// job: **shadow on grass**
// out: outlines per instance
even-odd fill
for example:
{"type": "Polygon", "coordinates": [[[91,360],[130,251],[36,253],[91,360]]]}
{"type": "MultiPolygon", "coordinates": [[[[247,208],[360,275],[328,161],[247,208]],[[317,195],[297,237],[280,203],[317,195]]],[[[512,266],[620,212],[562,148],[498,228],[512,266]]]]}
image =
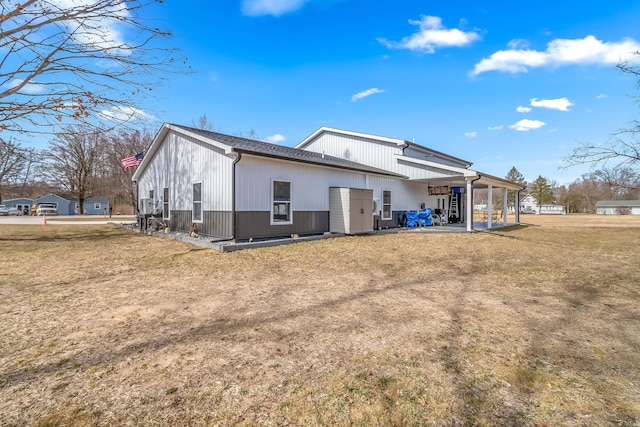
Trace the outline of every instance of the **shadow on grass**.
{"type": "MultiPolygon", "coordinates": [[[[29,233],[19,234],[15,233],[0,235],[0,243],[5,242],[35,242],[44,243],[67,242],[72,241],[81,242],[92,241],[90,242],[111,240],[120,237],[125,238],[131,235],[127,233],[123,233],[120,228],[109,225],[74,225],[64,226],[56,225],[42,233],[29,233]]],[[[22,230],[30,230],[35,226],[25,226],[22,230]]]]}

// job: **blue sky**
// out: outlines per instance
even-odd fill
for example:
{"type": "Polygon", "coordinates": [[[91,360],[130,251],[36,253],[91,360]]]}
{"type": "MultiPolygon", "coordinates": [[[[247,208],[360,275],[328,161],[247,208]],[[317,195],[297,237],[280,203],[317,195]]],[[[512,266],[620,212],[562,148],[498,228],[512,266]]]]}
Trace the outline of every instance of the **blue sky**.
{"type": "Polygon", "coordinates": [[[163,121],[188,125],[205,113],[217,131],[234,134],[254,129],[262,139],[293,147],[321,125],[405,139],[474,162],[473,169],[503,177],[513,165],[532,182],[539,174],[563,184],[578,178],[587,168],[558,171],[561,161],[580,141],[604,142],[614,130],[625,127],[640,111],[633,97],[639,94],[633,78],[618,71],[614,65],[623,56],[640,49],[640,2],[625,0],[605,1],[543,0],[531,2],[481,1],[447,1],[283,0],[169,1],[149,13],[176,34],[175,43],[188,58],[195,74],[173,76],[145,106],[155,115],[157,128],[163,121]]]}

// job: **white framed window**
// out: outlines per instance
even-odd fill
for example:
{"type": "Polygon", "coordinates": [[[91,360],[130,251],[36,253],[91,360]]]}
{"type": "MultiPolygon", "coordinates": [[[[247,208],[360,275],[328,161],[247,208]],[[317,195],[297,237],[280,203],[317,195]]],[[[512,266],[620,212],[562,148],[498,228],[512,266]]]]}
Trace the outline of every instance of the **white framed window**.
{"type": "Polygon", "coordinates": [[[149,190],[149,198],[153,200],[154,198],[154,190],[152,189],[153,190],[149,190]]]}
{"type": "Polygon", "coordinates": [[[279,225],[292,224],[291,199],[291,183],[288,181],[276,180],[272,180],[272,186],[271,221],[271,225],[279,225]]]}
{"type": "Polygon", "coordinates": [[[168,187],[163,188],[163,219],[169,219],[170,217],[170,207],[169,200],[170,192],[168,187]]]}
{"type": "Polygon", "coordinates": [[[101,204],[99,203],[94,203],[94,209],[97,210],[101,209],[101,204]]]}
{"type": "Polygon", "coordinates": [[[192,197],[193,202],[192,213],[192,218],[193,222],[197,222],[201,223],[203,219],[202,220],[203,215],[202,208],[202,182],[198,182],[193,184],[192,197]]]}
{"type": "Polygon", "coordinates": [[[383,190],[382,216],[382,219],[388,220],[392,219],[391,200],[391,191],[389,190],[383,190]]]}

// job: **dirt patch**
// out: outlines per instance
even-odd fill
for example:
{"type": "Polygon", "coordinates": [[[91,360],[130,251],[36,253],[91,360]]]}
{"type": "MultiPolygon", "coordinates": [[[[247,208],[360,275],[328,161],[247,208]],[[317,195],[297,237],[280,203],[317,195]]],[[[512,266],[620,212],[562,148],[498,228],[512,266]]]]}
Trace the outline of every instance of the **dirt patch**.
{"type": "Polygon", "coordinates": [[[640,417],[640,310],[638,306],[640,275],[640,220],[606,228],[567,225],[565,217],[552,217],[545,224],[501,230],[500,234],[394,234],[343,238],[225,254],[107,226],[4,226],[0,228],[0,416],[2,425],[468,425],[634,425],[640,417]]]}

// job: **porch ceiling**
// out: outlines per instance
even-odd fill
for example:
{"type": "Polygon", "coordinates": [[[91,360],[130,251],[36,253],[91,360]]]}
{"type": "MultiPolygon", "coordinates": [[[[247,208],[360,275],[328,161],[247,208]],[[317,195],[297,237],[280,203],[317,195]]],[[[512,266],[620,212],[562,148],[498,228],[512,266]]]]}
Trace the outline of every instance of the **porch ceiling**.
{"type": "MultiPolygon", "coordinates": [[[[523,190],[523,186],[503,179],[484,174],[479,174],[479,180],[478,176],[469,178],[466,178],[473,181],[473,189],[487,189],[490,185],[495,188],[506,188],[513,191],[519,190],[523,190]]],[[[466,187],[466,179],[462,176],[457,177],[449,177],[425,179],[411,179],[412,182],[418,182],[430,186],[442,186],[447,185],[450,187],[466,187]]]]}

